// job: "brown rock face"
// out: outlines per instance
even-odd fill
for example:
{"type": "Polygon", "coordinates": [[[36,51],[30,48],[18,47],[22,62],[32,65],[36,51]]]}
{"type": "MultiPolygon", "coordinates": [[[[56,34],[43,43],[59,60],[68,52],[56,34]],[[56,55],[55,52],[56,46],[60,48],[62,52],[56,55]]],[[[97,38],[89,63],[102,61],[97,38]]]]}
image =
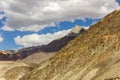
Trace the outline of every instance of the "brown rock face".
{"type": "Polygon", "coordinates": [[[120,24],[120,10],[116,10],[102,19],[101,21],[91,26],[84,34],[80,35],[73,40],[71,41],[54,56],[54,57],[43,63],[33,70],[28,74],[21,78],[20,80],[99,80],[110,79],[119,78],[120,76],[120,67],[117,66],[120,66],[120,24]]]}

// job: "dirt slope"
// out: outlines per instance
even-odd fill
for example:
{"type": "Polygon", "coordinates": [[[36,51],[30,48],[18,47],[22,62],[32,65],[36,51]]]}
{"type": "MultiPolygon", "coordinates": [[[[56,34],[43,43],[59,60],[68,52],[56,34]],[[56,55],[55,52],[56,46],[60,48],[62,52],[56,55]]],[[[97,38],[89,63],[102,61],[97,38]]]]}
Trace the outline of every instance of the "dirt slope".
{"type": "Polygon", "coordinates": [[[37,66],[37,64],[31,64],[33,63],[29,64],[28,64],[20,62],[4,61],[0,61],[0,80],[17,80],[21,77],[29,72],[37,66]]]}

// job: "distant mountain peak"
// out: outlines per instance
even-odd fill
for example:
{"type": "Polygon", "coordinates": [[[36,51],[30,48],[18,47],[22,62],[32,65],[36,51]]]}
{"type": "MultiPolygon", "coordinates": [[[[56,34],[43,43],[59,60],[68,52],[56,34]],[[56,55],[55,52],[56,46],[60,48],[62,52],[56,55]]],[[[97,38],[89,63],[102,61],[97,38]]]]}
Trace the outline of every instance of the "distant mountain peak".
{"type": "Polygon", "coordinates": [[[85,29],[77,25],[74,27],[73,28],[71,31],[71,33],[79,33],[81,29],[85,29]]]}
{"type": "Polygon", "coordinates": [[[81,34],[86,31],[86,28],[78,26],[77,24],[76,26],[72,28],[72,29],[67,36],[77,36],[77,35],[81,34]]]}

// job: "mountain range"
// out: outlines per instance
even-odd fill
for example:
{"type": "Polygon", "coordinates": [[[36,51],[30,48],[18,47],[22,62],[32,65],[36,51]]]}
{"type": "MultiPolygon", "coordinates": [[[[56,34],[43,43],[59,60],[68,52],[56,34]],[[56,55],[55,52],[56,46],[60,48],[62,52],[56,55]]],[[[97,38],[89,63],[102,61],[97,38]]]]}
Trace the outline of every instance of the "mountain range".
{"type": "Polygon", "coordinates": [[[0,51],[0,60],[5,61],[16,61],[20,60],[19,61],[21,60],[25,62],[34,62],[32,63],[37,62],[39,63],[51,57],[58,51],[63,47],[70,41],[80,34],[81,34],[86,31],[86,29],[79,26],[75,26],[71,31],[70,33],[65,36],[59,39],[57,39],[48,44],[49,45],[36,46],[25,48],[20,49],[16,50],[6,50],[0,51]]]}
{"type": "MultiPolygon", "coordinates": [[[[1,75],[0,76],[0,80],[119,80],[120,78],[120,23],[120,10],[115,10],[115,11],[109,14],[102,19],[98,22],[94,24],[88,29],[84,31],[83,29],[82,34],[78,34],[77,32],[77,36],[74,36],[74,34],[71,35],[72,32],[73,31],[64,37],[68,37],[69,34],[70,40],[63,44],[66,44],[58,49],[54,48],[53,47],[53,51],[52,49],[48,48],[49,49],[44,49],[44,51],[49,52],[55,52],[54,50],[56,50],[56,53],[50,58],[45,60],[44,61],[40,63],[36,63],[20,62],[21,61],[15,62],[0,62],[0,71],[2,71],[1,75]],[[73,37],[72,39],[70,38],[73,37]]],[[[56,40],[60,43],[59,40],[61,41],[61,40],[65,41],[66,39],[61,38],[61,39],[56,40]]],[[[27,50],[30,51],[30,48],[27,50]]],[[[51,43],[49,44],[53,44],[54,45],[55,44],[51,43]]],[[[33,54],[31,54],[31,58],[33,54]]],[[[73,32],[75,30],[74,28],[73,32]]],[[[52,41],[55,42],[57,41],[52,41]]]]}

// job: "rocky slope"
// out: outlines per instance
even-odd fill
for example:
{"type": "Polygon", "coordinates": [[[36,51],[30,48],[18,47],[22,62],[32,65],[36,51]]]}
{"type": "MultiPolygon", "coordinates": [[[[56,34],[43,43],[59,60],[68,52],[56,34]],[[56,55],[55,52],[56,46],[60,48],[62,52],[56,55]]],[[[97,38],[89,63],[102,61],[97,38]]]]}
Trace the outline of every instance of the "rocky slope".
{"type": "Polygon", "coordinates": [[[26,75],[23,77],[19,79],[22,80],[110,80],[119,79],[120,75],[120,71],[119,73],[120,67],[120,25],[120,10],[116,10],[102,19],[101,21],[91,26],[84,34],[80,35],[73,40],[71,41],[55,55],[55,56],[41,64],[36,68],[26,75]]]}

